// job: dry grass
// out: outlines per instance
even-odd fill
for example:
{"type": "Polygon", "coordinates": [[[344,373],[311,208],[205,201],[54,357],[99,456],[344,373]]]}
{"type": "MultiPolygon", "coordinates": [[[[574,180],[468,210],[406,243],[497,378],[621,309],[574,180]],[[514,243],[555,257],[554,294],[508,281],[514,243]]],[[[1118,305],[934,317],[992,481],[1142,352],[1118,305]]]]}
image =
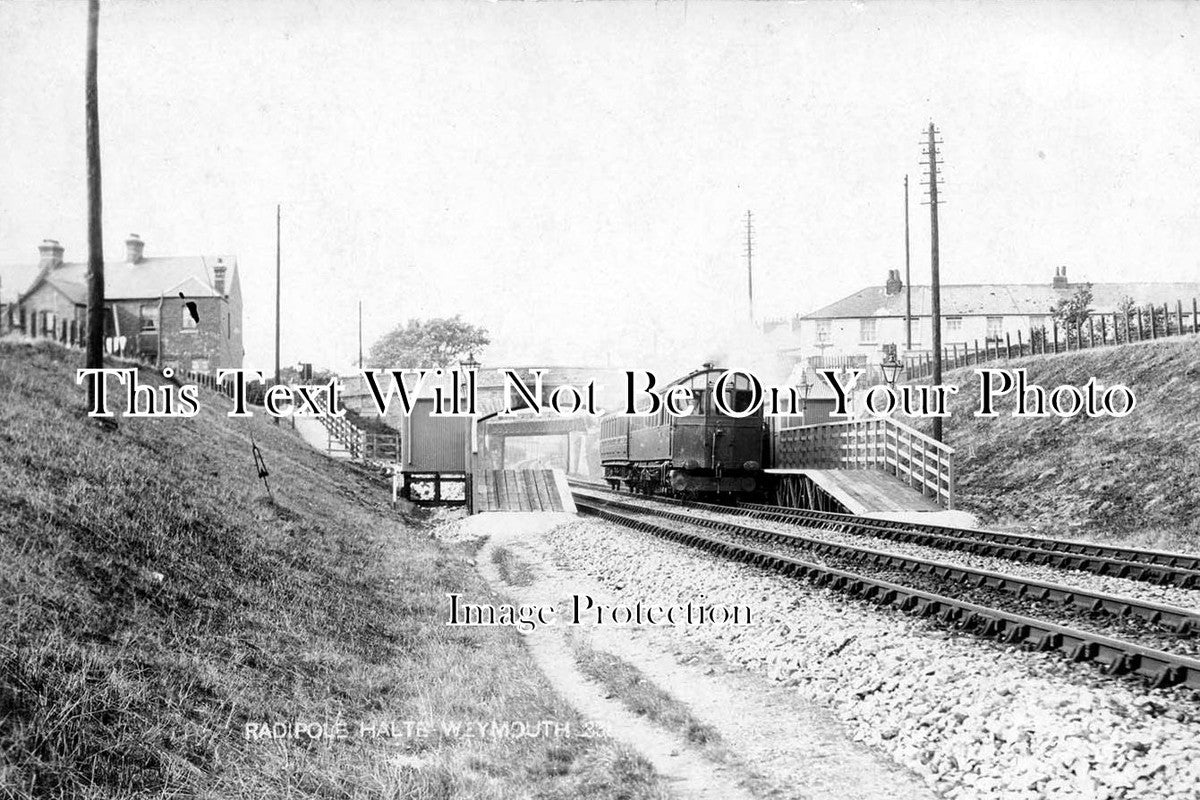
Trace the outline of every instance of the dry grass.
{"type": "Polygon", "coordinates": [[[963,387],[951,403],[952,415],[946,423],[946,441],[958,450],[958,491],[961,508],[980,515],[985,524],[1051,535],[1090,538],[1174,550],[1200,550],[1200,336],[1184,336],[1156,341],[990,363],[986,367],[1026,367],[1031,381],[1050,389],[1064,383],[1082,386],[1094,375],[1104,386],[1122,382],[1134,391],[1139,405],[1128,417],[1011,419],[1012,395],[1001,398],[1000,418],[978,420],[972,416],[978,401],[977,377],[971,369],[948,373],[944,381],[963,387]]]}
{"type": "Polygon", "coordinates": [[[504,547],[495,547],[492,553],[491,560],[496,566],[502,581],[510,586],[525,587],[532,585],[534,581],[534,574],[530,564],[504,547]]]}
{"type": "Polygon", "coordinates": [[[387,506],[387,488],[371,474],[327,460],[266,419],[229,420],[223,398],[203,392],[201,415],[187,420],[121,420],[118,430],[106,430],[83,418],[83,391],[73,383],[78,356],[53,346],[0,342],[0,662],[0,788],[13,797],[264,796],[452,798],[465,797],[658,797],[662,792],[648,764],[607,740],[570,737],[467,739],[437,732],[442,721],[559,721],[582,727],[582,721],[548,687],[512,630],[444,626],[446,592],[491,598],[464,550],[441,545],[387,506]],[[246,741],[247,722],[343,721],[351,730],[376,721],[419,721],[432,729],[426,737],[246,741]],[[268,500],[251,461],[251,433],[265,454],[275,498],[268,500]]]}
{"type": "Polygon", "coordinates": [[[634,713],[680,736],[688,743],[702,747],[718,761],[726,761],[719,734],[714,728],[696,719],[686,706],[645,677],[637,667],[614,655],[594,650],[576,641],[574,648],[575,660],[585,676],[601,684],[611,696],[617,698],[634,713]]]}

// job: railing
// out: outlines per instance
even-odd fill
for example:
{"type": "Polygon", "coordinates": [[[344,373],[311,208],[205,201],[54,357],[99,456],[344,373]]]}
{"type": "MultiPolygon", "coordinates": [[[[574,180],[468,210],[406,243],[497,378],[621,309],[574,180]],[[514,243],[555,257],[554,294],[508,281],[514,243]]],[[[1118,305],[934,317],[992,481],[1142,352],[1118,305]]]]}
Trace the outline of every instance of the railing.
{"type": "MultiPolygon", "coordinates": [[[[323,413],[319,418],[329,432],[328,453],[346,453],[352,458],[378,462],[399,463],[401,456],[400,434],[371,432],[364,430],[345,417],[336,417],[323,413]]],[[[328,408],[324,398],[318,398],[317,405],[323,412],[328,408]]]]}
{"type": "MultiPolygon", "coordinates": [[[[954,369],[996,360],[1032,355],[1053,354],[1110,345],[1144,341],[1181,335],[1200,333],[1200,301],[1193,298],[1188,309],[1182,301],[1147,307],[1131,308],[1125,312],[1093,314],[1074,326],[1060,326],[1055,320],[1050,327],[1032,327],[1027,331],[1017,331],[1015,342],[1011,333],[985,339],[981,346],[979,340],[969,343],[958,343],[942,347],[943,369],[954,369]]],[[[933,371],[933,354],[905,355],[905,376],[909,381],[929,377],[933,371]]]]}
{"type": "MultiPolygon", "coordinates": [[[[83,349],[86,345],[86,329],[75,320],[51,319],[43,314],[26,314],[22,311],[15,321],[10,320],[7,328],[0,333],[19,333],[33,339],[42,339],[54,342],[73,349],[83,349]]],[[[152,359],[135,347],[136,339],[123,336],[105,338],[103,347],[104,355],[136,364],[140,367],[157,371],[158,367],[152,359]]],[[[211,373],[203,373],[188,370],[176,372],[171,379],[178,384],[189,383],[204,387],[228,397],[233,397],[234,391],[232,384],[224,384],[211,373]]]]}
{"type": "Polygon", "coordinates": [[[894,476],[948,510],[954,507],[955,482],[953,464],[954,449],[890,418],[873,418],[787,428],[779,431],[776,450],[777,467],[788,469],[878,469],[894,476]]]}

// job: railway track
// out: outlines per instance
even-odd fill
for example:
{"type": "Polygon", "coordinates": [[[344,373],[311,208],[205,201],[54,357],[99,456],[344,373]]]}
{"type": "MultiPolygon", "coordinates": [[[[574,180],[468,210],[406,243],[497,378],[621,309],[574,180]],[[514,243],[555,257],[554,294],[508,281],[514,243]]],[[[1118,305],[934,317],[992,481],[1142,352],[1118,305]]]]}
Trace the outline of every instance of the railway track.
{"type": "Polygon", "coordinates": [[[699,516],[666,507],[653,507],[577,492],[574,501],[581,512],[732,558],[824,584],[923,616],[933,616],[971,632],[1042,650],[1060,650],[1076,661],[1093,661],[1102,665],[1106,674],[1140,674],[1156,687],[1179,685],[1200,690],[1200,662],[1190,654],[1158,646],[1193,642],[1192,635],[1200,629],[1200,615],[1190,610],[1097,593],[1066,586],[822,540],[802,533],[752,528],[734,519],[699,516]],[[930,590],[942,586],[957,586],[996,598],[1007,596],[1036,606],[1069,609],[1080,619],[1098,616],[1142,642],[1079,629],[1018,613],[1011,608],[997,608],[930,590]],[[801,553],[818,555],[820,562],[801,557],[801,553]],[[862,574],[863,566],[882,575],[862,574]],[[926,588],[911,586],[914,579],[926,588]]]}
{"type": "MultiPolygon", "coordinates": [[[[1022,534],[903,521],[874,519],[851,515],[748,503],[729,506],[656,497],[658,501],[712,512],[800,525],[812,529],[864,535],[925,546],[1065,569],[1072,569],[1185,589],[1200,588],[1200,555],[1120,547],[1088,542],[1036,537],[1022,534]]],[[[571,479],[574,486],[608,492],[608,486],[571,479]]]]}

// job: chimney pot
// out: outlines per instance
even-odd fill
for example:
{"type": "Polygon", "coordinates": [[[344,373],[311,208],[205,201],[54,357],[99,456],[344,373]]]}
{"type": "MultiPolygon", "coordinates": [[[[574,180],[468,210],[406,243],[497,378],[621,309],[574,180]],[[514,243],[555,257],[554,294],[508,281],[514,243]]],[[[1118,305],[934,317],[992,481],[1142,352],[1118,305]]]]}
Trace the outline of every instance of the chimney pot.
{"type": "Polygon", "coordinates": [[[903,283],[898,269],[892,269],[888,271],[887,282],[885,286],[885,291],[886,295],[891,296],[899,293],[903,287],[903,283]]]}
{"type": "Polygon", "coordinates": [[[55,268],[62,265],[64,249],[57,240],[49,239],[44,239],[42,244],[39,247],[39,253],[40,257],[39,264],[39,268],[55,268]]]}
{"type": "Polygon", "coordinates": [[[1063,266],[1056,269],[1052,285],[1054,289],[1068,288],[1067,270],[1065,266],[1063,266]]]}
{"type": "Polygon", "coordinates": [[[132,264],[136,264],[143,260],[143,255],[144,243],[137,234],[130,234],[125,241],[126,247],[126,262],[132,264]]]}
{"type": "Polygon", "coordinates": [[[213,268],[214,282],[214,289],[219,296],[223,296],[226,294],[225,287],[225,279],[227,268],[222,259],[218,259],[213,268]]]}

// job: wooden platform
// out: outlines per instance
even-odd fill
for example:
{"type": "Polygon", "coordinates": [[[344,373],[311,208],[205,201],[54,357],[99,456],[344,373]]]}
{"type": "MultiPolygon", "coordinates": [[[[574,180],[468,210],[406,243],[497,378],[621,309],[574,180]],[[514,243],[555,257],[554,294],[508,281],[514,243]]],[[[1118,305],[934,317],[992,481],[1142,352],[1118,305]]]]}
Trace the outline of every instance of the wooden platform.
{"type": "Polygon", "coordinates": [[[811,480],[822,490],[842,504],[851,514],[868,515],[884,512],[920,512],[943,511],[935,501],[880,470],[869,469],[770,469],[765,472],[778,475],[801,475],[811,480]]]}
{"type": "Polygon", "coordinates": [[[576,508],[562,470],[480,470],[473,473],[473,513],[517,511],[534,512],[575,512],[576,508]]]}

